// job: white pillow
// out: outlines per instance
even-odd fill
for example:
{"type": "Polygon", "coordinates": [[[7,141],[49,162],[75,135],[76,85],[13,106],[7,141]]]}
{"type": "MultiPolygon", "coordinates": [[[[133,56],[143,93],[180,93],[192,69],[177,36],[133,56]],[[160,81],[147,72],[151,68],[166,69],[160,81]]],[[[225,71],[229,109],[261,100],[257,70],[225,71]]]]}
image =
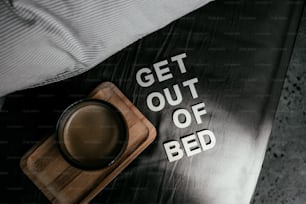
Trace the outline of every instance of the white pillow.
{"type": "Polygon", "coordinates": [[[0,1],[0,17],[1,21],[0,28],[0,97],[14,91],[58,81],[81,73],[93,67],[118,51],[146,35],[168,24],[172,21],[206,4],[212,0],[114,0],[48,0],[14,0],[10,3],[6,1],[0,1]]]}

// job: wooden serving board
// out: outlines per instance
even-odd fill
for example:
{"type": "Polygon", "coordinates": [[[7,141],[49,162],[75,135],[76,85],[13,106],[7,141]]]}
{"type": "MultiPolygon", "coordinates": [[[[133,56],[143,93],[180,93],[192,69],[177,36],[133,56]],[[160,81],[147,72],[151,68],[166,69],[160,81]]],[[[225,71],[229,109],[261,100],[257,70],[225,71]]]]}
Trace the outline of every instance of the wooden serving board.
{"type": "Polygon", "coordinates": [[[121,112],[127,123],[129,137],[127,146],[124,152],[117,161],[108,167],[98,170],[82,170],[70,165],[62,156],[57,147],[54,135],[50,136],[27,152],[22,158],[20,164],[22,170],[45,195],[52,203],[87,203],[92,199],[140,154],[156,138],[156,131],[154,127],[145,117],[122,93],[116,86],[109,82],[105,82],[100,85],[90,94],[89,98],[101,99],[107,101],[116,107],[121,112]]]}

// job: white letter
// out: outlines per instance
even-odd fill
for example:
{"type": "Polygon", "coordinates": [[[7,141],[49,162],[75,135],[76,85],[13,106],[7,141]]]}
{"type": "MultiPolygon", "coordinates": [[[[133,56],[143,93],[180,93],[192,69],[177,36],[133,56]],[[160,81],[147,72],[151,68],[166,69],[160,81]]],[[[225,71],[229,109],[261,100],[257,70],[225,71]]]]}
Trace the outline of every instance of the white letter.
{"type": "Polygon", "coordinates": [[[182,95],[178,85],[176,84],[177,85],[173,85],[174,93],[175,91],[176,100],[173,100],[170,93],[169,88],[165,88],[164,91],[164,93],[168,102],[171,106],[174,106],[180,104],[182,101],[182,95]]]}
{"type": "Polygon", "coordinates": [[[186,153],[188,157],[191,156],[192,156],[201,152],[201,150],[196,140],[196,136],[193,134],[188,136],[187,136],[181,139],[186,153]]]}
{"type": "Polygon", "coordinates": [[[201,116],[206,114],[207,113],[205,109],[205,105],[204,103],[200,103],[192,106],[192,110],[194,114],[195,118],[197,122],[197,124],[201,124],[202,122],[201,116]]]}
{"type": "Polygon", "coordinates": [[[180,109],[176,110],[173,114],[173,121],[175,125],[179,128],[184,128],[188,127],[191,123],[191,116],[189,112],[187,110],[183,109],[180,109]],[[179,116],[181,114],[183,114],[185,117],[185,121],[181,122],[180,123],[179,116]]]}
{"type": "Polygon", "coordinates": [[[193,98],[194,99],[198,97],[197,91],[196,90],[194,84],[198,82],[198,79],[197,78],[193,78],[193,79],[188,80],[184,82],[183,81],[183,85],[184,87],[188,86],[190,90],[191,94],[193,98]]]}
{"type": "Polygon", "coordinates": [[[172,57],[171,58],[172,62],[177,61],[178,64],[180,69],[181,73],[185,73],[186,71],[186,69],[184,63],[182,59],[187,57],[186,53],[183,53],[176,56],[172,57]]]}
{"type": "Polygon", "coordinates": [[[149,94],[147,98],[147,105],[151,111],[157,112],[161,110],[165,107],[165,99],[163,95],[161,93],[157,92],[153,92],[149,94]],[[153,103],[153,99],[156,97],[157,99],[158,97],[159,103],[158,105],[154,105],[153,103]]]}
{"type": "Polygon", "coordinates": [[[216,139],[215,136],[212,131],[208,130],[203,130],[197,133],[197,134],[201,145],[203,150],[204,151],[208,150],[214,147],[216,143],[216,139]],[[204,137],[205,135],[208,141],[207,140],[206,142],[204,137]]]}
{"type": "Polygon", "coordinates": [[[171,141],[163,144],[169,161],[172,162],[178,160],[182,158],[184,153],[183,154],[183,150],[180,147],[180,146],[179,142],[175,141],[171,141]]]}
{"type": "Polygon", "coordinates": [[[136,80],[139,85],[143,87],[147,87],[151,86],[154,82],[155,81],[153,75],[151,74],[151,70],[148,68],[143,68],[139,70],[138,70],[136,74],[136,80]],[[143,81],[141,77],[144,74],[148,74],[144,76],[145,81],[143,81]]]}
{"type": "Polygon", "coordinates": [[[166,60],[159,62],[154,64],[153,66],[155,70],[157,77],[159,81],[160,82],[164,81],[168,79],[173,78],[173,76],[170,72],[170,71],[169,67],[160,68],[162,67],[160,66],[163,66],[168,65],[168,61],[166,60]]]}

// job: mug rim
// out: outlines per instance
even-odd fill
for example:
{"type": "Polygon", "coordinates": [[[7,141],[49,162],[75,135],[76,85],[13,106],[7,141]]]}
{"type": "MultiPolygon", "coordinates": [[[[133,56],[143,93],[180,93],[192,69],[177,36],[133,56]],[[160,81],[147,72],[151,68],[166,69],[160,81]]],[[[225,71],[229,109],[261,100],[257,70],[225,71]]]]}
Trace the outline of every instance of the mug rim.
{"type": "Polygon", "coordinates": [[[61,154],[68,163],[77,168],[87,170],[97,170],[105,168],[111,165],[118,160],[126,149],[129,138],[127,124],[125,119],[121,112],[112,104],[104,100],[98,99],[85,98],[77,101],[71,104],[66,108],[64,110],[57,121],[56,128],[56,132],[55,136],[56,144],[61,154]],[[100,164],[95,165],[89,164],[85,164],[76,159],[70,154],[65,150],[66,145],[63,139],[64,133],[60,134],[61,130],[65,128],[67,120],[71,117],[71,115],[84,106],[80,106],[78,109],[78,106],[84,103],[90,103],[98,104],[105,108],[113,114],[116,118],[120,133],[119,134],[120,139],[124,142],[118,146],[119,151],[115,153],[114,157],[108,160],[106,160],[100,164]]]}

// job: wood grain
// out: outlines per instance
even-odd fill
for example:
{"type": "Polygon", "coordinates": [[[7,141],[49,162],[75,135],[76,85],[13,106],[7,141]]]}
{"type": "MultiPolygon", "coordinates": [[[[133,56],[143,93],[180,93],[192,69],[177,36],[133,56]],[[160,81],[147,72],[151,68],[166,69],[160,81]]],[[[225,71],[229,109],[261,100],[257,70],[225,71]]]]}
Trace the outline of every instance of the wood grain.
{"type": "Polygon", "coordinates": [[[98,86],[88,97],[107,101],[116,107],[122,114],[126,121],[128,129],[128,143],[124,152],[117,161],[108,167],[98,170],[82,170],[70,165],[62,156],[57,147],[54,134],[47,138],[27,152],[21,160],[20,165],[24,172],[52,203],[87,203],[91,200],[108,184],[121,172],[143,151],[152,143],[156,136],[156,131],[154,127],[145,117],[123,94],[116,86],[109,82],[105,82],[98,86]]]}

